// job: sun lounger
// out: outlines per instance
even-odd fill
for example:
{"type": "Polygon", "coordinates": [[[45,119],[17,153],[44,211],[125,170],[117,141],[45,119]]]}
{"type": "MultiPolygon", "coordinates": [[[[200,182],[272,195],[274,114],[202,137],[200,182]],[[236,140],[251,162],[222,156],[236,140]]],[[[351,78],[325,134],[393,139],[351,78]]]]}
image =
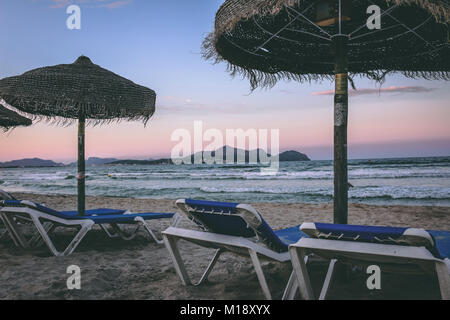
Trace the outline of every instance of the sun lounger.
{"type": "Polygon", "coordinates": [[[303,223],[299,229],[310,237],[301,239],[289,248],[297,285],[292,285],[286,297],[294,298],[296,288],[300,288],[301,296],[306,299],[315,299],[311,286],[310,279],[303,258],[306,254],[312,253],[331,260],[325,280],[319,299],[325,299],[332,283],[334,268],[336,261],[341,261],[363,266],[376,265],[385,270],[403,272],[409,271],[424,272],[436,275],[438,280],[442,299],[450,299],[450,232],[444,231],[426,231],[422,229],[387,227],[340,225],[336,224],[313,223],[303,223]]]}
{"type": "Polygon", "coordinates": [[[206,280],[223,252],[232,252],[244,256],[250,257],[264,295],[268,300],[272,297],[260,263],[260,258],[280,262],[289,262],[288,245],[296,242],[305,235],[297,227],[274,231],[254,208],[249,205],[243,204],[183,199],[176,202],[177,206],[181,209],[184,214],[206,232],[171,227],[162,232],[163,238],[174,264],[176,271],[184,285],[192,284],[184,264],[177,245],[178,240],[182,239],[208,248],[216,249],[216,253],[206,269],[197,285],[201,284],[206,280]]]}
{"type": "MultiPolygon", "coordinates": [[[[107,209],[101,208],[100,209],[88,210],[85,213],[86,216],[123,214],[128,212],[125,210],[107,209]]],[[[0,190],[0,200],[9,200],[4,203],[10,206],[22,206],[21,201],[16,199],[10,194],[0,190]]],[[[18,239],[13,235],[17,232],[8,232],[7,228],[2,232],[0,232],[0,240],[8,233],[17,246],[22,246],[20,245],[22,239],[18,239]]],[[[32,245],[30,244],[38,245],[42,239],[36,232],[36,237],[34,237],[33,241],[30,240],[27,245],[21,245],[27,247],[32,245]]],[[[103,225],[99,226],[111,237],[116,237],[120,236],[118,232],[110,231],[103,225]]],[[[15,217],[11,218],[12,219],[16,220],[17,223],[26,224],[32,223],[30,219],[23,218],[18,221],[15,217]]],[[[60,212],[65,216],[77,216],[77,211],[64,211],[60,212]]],[[[51,222],[47,222],[43,223],[48,230],[51,222]]],[[[0,221],[3,222],[2,216],[0,214],[0,221]]],[[[0,203],[0,207],[5,205],[2,203],[0,203]]]]}
{"type": "MultiPolygon", "coordinates": [[[[3,200],[15,200],[15,199],[11,194],[0,189],[0,201],[3,200]]],[[[4,238],[6,234],[8,234],[7,230],[3,223],[3,221],[0,217],[0,240],[4,238]]]]}
{"type": "Polygon", "coordinates": [[[159,244],[164,242],[158,239],[148,224],[149,220],[174,218],[172,224],[176,225],[178,221],[178,217],[174,217],[174,213],[132,213],[123,210],[101,209],[91,210],[87,211],[88,215],[83,216],[79,216],[73,211],[57,211],[37,203],[27,201],[11,200],[1,201],[0,211],[0,215],[8,230],[17,245],[26,248],[32,246],[42,240],[55,256],[65,256],[71,254],[79,244],[90,229],[95,225],[99,225],[111,237],[119,236],[126,240],[132,239],[136,234],[139,228],[142,227],[147,231],[153,240],[159,244]],[[58,251],[50,237],[51,233],[58,227],[75,228],[79,229],[79,231],[67,247],[62,251],[58,251]],[[20,222],[31,222],[38,232],[28,240],[18,226],[20,222]],[[126,232],[119,225],[134,225],[137,227],[130,233],[126,232]],[[116,234],[112,234],[107,228],[107,226],[112,227],[116,234]]]}
{"type": "Polygon", "coordinates": [[[9,193],[5,191],[0,189],[0,200],[15,200],[14,196],[13,196],[9,193]]]}

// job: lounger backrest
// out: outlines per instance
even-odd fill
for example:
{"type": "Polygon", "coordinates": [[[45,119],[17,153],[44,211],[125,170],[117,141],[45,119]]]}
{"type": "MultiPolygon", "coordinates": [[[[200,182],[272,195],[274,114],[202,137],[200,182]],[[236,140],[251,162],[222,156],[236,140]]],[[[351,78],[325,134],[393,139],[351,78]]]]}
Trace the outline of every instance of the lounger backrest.
{"type": "Polygon", "coordinates": [[[242,218],[236,214],[238,203],[217,202],[188,199],[184,200],[178,200],[177,205],[189,219],[196,223],[200,227],[206,231],[223,234],[248,238],[254,237],[255,233],[242,218]]]}
{"type": "Polygon", "coordinates": [[[17,200],[12,195],[5,191],[0,189],[0,200],[17,200]]]}
{"type": "Polygon", "coordinates": [[[199,226],[206,231],[215,233],[248,238],[256,237],[271,249],[278,252],[287,252],[288,246],[280,240],[262,217],[254,208],[249,205],[234,203],[196,200],[190,199],[177,200],[177,205],[189,219],[193,221],[199,226]]]}
{"type": "MultiPolygon", "coordinates": [[[[39,211],[45,213],[61,218],[66,219],[79,219],[84,218],[79,216],[77,211],[57,211],[53,209],[47,207],[41,204],[29,201],[19,200],[6,200],[4,201],[0,201],[0,206],[21,207],[28,207],[39,211]]],[[[99,216],[116,215],[125,214],[129,213],[125,210],[115,209],[100,208],[98,209],[90,210],[86,210],[85,215],[86,217],[99,216]]]]}
{"type": "Polygon", "coordinates": [[[303,223],[299,229],[310,236],[310,237],[335,240],[354,241],[376,243],[401,245],[410,246],[421,246],[425,247],[436,256],[441,256],[435,246],[436,242],[431,234],[423,229],[408,228],[400,227],[389,227],[369,226],[349,225],[318,223],[303,223]]]}
{"type": "Polygon", "coordinates": [[[41,212],[49,214],[63,219],[67,219],[69,217],[60,212],[47,207],[38,203],[30,202],[32,201],[11,200],[2,200],[4,201],[1,201],[3,207],[26,207],[37,210],[41,212]]]}

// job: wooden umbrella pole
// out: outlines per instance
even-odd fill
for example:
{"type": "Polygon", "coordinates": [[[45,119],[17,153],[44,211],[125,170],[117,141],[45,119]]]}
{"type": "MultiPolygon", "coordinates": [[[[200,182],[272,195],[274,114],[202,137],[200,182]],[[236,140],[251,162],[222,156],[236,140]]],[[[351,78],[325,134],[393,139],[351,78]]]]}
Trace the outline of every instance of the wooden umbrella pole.
{"type": "Polygon", "coordinates": [[[341,224],[347,224],[348,220],[348,179],[347,156],[347,133],[348,111],[348,66],[346,46],[348,38],[344,35],[338,35],[333,37],[334,50],[335,54],[335,85],[334,108],[334,223],[341,224]]]}
{"type": "Polygon", "coordinates": [[[78,174],[77,178],[78,182],[78,215],[83,216],[85,215],[85,116],[84,112],[80,112],[79,118],[78,135],[78,174]]]}

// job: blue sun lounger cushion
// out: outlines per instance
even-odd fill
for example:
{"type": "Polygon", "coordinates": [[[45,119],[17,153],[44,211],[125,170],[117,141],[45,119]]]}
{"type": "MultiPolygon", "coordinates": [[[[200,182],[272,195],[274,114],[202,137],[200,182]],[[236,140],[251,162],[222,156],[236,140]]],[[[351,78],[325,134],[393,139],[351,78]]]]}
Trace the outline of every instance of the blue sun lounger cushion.
{"type": "Polygon", "coordinates": [[[275,231],[271,228],[263,218],[253,207],[243,204],[223,202],[207,201],[189,199],[185,199],[184,204],[189,208],[185,213],[189,215],[192,220],[206,231],[233,236],[238,236],[246,238],[251,238],[256,236],[267,246],[271,249],[277,252],[287,252],[289,244],[297,242],[301,237],[306,235],[300,231],[298,226],[296,227],[275,231]]]}
{"type": "Polygon", "coordinates": [[[76,211],[57,211],[41,204],[28,201],[10,200],[6,200],[1,202],[3,206],[18,207],[28,207],[63,219],[72,220],[88,219],[93,221],[97,224],[116,223],[122,224],[123,223],[132,223],[136,217],[141,217],[145,220],[165,218],[172,218],[175,213],[143,213],[129,214],[126,210],[104,209],[87,210],[85,216],[78,216],[76,211]]]}
{"type": "MultiPolygon", "coordinates": [[[[62,218],[75,217],[79,216],[77,211],[57,211],[38,203],[28,201],[14,200],[5,200],[0,202],[0,206],[8,206],[13,207],[28,206],[36,209],[36,208],[43,212],[55,215],[62,218]]],[[[126,212],[126,210],[115,209],[111,209],[99,208],[100,209],[86,210],[85,216],[100,215],[107,215],[122,214],[126,212]]]]}
{"type": "Polygon", "coordinates": [[[425,247],[435,256],[441,259],[450,257],[450,232],[444,231],[427,231],[422,229],[399,227],[386,227],[372,226],[350,225],[319,223],[303,223],[299,229],[313,238],[317,238],[334,240],[353,241],[375,243],[392,244],[410,246],[421,246],[425,247]]]}
{"type": "MultiPolygon", "coordinates": [[[[58,211],[47,207],[41,204],[28,201],[13,201],[9,200],[0,202],[0,214],[2,218],[6,223],[11,237],[17,246],[24,248],[29,248],[39,243],[41,239],[47,246],[50,251],[56,256],[66,256],[71,254],[94,225],[98,225],[110,238],[120,237],[124,240],[131,240],[136,236],[141,227],[147,232],[156,243],[162,244],[163,240],[158,239],[149,224],[149,220],[162,219],[169,219],[174,217],[175,213],[132,213],[122,210],[104,209],[88,210],[86,215],[78,216],[76,211],[58,211]],[[57,249],[50,236],[56,227],[76,228],[78,231],[65,249],[61,250],[57,249]],[[38,232],[30,237],[23,233],[16,222],[24,220],[32,223],[38,232]],[[132,224],[136,226],[132,232],[126,231],[118,226],[124,224],[132,224]],[[112,234],[107,228],[112,227],[112,234]],[[50,222],[50,224],[44,226],[45,222],[50,222]]],[[[179,219],[174,219],[171,224],[176,224],[179,219]]]]}

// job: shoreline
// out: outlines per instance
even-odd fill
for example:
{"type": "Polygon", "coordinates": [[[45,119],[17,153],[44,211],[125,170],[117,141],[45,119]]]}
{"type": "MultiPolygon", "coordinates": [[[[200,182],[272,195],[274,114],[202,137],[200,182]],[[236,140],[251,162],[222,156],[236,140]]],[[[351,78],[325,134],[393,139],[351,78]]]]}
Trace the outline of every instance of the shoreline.
{"type": "MultiPolygon", "coordinates": [[[[407,226],[415,228],[450,230],[450,207],[445,206],[387,205],[377,205],[357,203],[349,203],[349,224],[389,226],[407,226]]],[[[332,223],[333,215],[333,203],[312,204],[308,203],[262,202],[247,202],[255,207],[274,228],[283,228],[307,222],[327,222],[332,223]]],[[[147,199],[107,196],[86,196],[86,209],[104,208],[125,209],[135,212],[178,212],[174,199],[147,199]]],[[[14,196],[19,199],[24,199],[45,204],[50,207],[57,210],[76,210],[77,195],[46,195],[30,193],[15,193],[14,196]]]]}
{"type": "MultiPolygon", "coordinates": [[[[421,207],[428,208],[432,207],[439,208],[450,208],[450,204],[447,205],[443,204],[429,204],[417,203],[417,204],[412,201],[406,204],[402,203],[369,203],[361,201],[354,201],[350,198],[348,201],[349,205],[364,205],[376,207],[382,206],[383,207],[421,207]]],[[[315,202],[301,202],[279,201],[249,201],[217,200],[215,201],[233,202],[237,202],[251,204],[270,204],[274,203],[281,204],[294,204],[317,205],[322,205],[333,204],[333,201],[315,202]]],[[[155,200],[157,201],[162,200],[171,200],[175,202],[178,198],[160,198],[138,197],[128,197],[112,195],[97,195],[93,196],[87,196],[85,197],[98,198],[123,199],[146,200],[155,200]]],[[[13,192],[2,189],[12,194],[16,194],[21,195],[35,197],[43,196],[54,197],[78,197],[75,193],[70,194],[54,193],[43,194],[34,192],[27,192],[23,191],[13,192]]],[[[402,200],[393,199],[389,202],[401,201],[402,200]]],[[[193,198],[197,199],[198,197],[193,198]]],[[[202,197],[198,198],[201,199],[202,197]]]]}

